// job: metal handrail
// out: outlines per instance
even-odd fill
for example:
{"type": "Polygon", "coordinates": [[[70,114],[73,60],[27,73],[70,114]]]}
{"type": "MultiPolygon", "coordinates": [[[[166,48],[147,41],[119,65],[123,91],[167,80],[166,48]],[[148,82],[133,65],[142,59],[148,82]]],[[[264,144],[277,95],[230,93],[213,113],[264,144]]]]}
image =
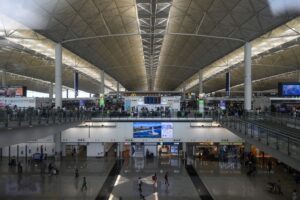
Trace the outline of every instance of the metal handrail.
{"type": "Polygon", "coordinates": [[[279,123],[279,125],[292,128],[291,126],[294,126],[292,127],[296,128],[300,127],[300,117],[287,114],[283,113],[269,113],[265,112],[257,114],[258,113],[248,113],[244,116],[248,118],[250,118],[249,117],[255,120],[263,120],[279,123]]]}
{"type": "Polygon", "coordinates": [[[97,117],[95,118],[91,118],[91,120],[89,121],[96,122],[114,121],[140,121],[144,120],[147,121],[152,120],[157,121],[155,120],[168,121],[186,121],[191,122],[196,121],[209,122],[213,120],[212,117],[204,117],[206,118],[198,117],[188,117],[184,118],[172,117],[97,117]]]}
{"type": "Polygon", "coordinates": [[[23,125],[27,125],[31,126],[33,125],[48,124],[65,123],[69,122],[82,121],[91,118],[91,114],[89,111],[81,110],[73,110],[51,109],[37,109],[30,108],[26,109],[4,109],[0,110],[0,126],[7,128],[12,127],[20,127],[23,125]]]}
{"type": "Polygon", "coordinates": [[[205,112],[204,114],[200,114],[199,111],[196,111],[192,110],[190,111],[185,113],[185,112],[186,111],[180,111],[174,115],[168,114],[170,115],[161,115],[163,114],[159,112],[155,112],[155,115],[152,115],[151,112],[146,113],[140,112],[122,112],[114,111],[109,113],[101,112],[96,112],[92,114],[94,114],[93,118],[101,118],[106,119],[117,118],[122,119],[126,118],[130,119],[145,118],[145,119],[150,118],[164,119],[171,118],[181,118],[186,119],[190,118],[194,119],[212,117],[211,113],[209,112],[205,112]],[[177,115],[180,113],[184,113],[185,114],[181,115],[177,115]]]}
{"type": "Polygon", "coordinates": [[[244,123],[254,125],[259,128],[265,129],[271,132],[277,134],[275,135],[280,135],[284,137],[288,137],[287,138],[299,141],[300,144],[300,139],[295,137],[291,136],[292,132],[279,130],[275,130],[271,128],[264,126],[263,125],[252,122],[251,122],[234,117],[237,122],[237,120],[240,121],[242,123],[244,123]]]}
{"type": "Polygon", "coordinates": [[[135,115],[129,112],[108,111],[98,110],[84,110],[82,109],[76,110],[54,109],[46,108],[37,109],[31,108],[18,108],[14,109],[0,109],[0,126],[7,127],[27,125],[31,126],[37,124],[48,124],[63,123],[82,120],[90,120],[93,118],[99,119],[103,121],[107,120],[118,119],[126,119],[130,120],[135,119],[181,119],[192,120],[197,119],[206,120],[207,118],[211,118],[211,112],[207,112],[200,114],[198,110],[181,111],[173,113],[169,113],[169,115],[165,115],[164,116],[165,112],[158,112],[138,113],[135,115]]]}

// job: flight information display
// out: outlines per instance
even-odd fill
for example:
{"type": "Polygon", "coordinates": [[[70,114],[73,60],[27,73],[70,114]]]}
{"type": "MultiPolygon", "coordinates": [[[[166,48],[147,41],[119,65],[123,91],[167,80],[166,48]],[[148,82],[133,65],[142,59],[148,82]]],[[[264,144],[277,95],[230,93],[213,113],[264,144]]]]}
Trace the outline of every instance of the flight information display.
{"type": "Polygon", "coordinates": [[[136,138],[173,138],[173,123],[165,122],[134,122],[133,125],[133,137],[136,138]]]}
{"type": "Polygon", "coordinates": [[[161,104],[161,97],[155,97],[147,96],[145,97],[144,98],[144,103],[147,104],[161,104]]]}

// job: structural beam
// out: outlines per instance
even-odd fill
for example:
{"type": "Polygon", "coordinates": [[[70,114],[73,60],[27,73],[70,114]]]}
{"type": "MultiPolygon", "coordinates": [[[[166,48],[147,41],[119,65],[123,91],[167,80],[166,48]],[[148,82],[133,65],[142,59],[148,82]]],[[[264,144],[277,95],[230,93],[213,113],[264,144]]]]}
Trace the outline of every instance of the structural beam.
{"type": "Polygon", "coordinates": [[[56,45],[55,50],[55,107],[58,108],[58,107],[62,108],[62,46],[60,43],[56,45]]]}
{"type": "Polygon", "coordinates": [[[185,101],[186,89],[186,85],[185,83],[182,89],[183,94],[182,99],[184,101],[185,101]]]}
{"type": "Polygon", "coordinates": [[[106,38],[121,37],[140,36],[149,36],[149,37],[153,35],[154,36],[157,38],[157,36],[163,36],[167,35],[180,36],[197,37],[215,39],[226,40],[239,42],[243,43],[246,41],[239,38],[235,38],[219,36],[211,35],[200,34],[190,33],[178,33],[174,32],[160,33],[141,33],[135,32],[137,33],[123,33],[115,34],[101,35],[85,37],[70,39],[64,41],[61,43],[67,43],[79,41],[90,40],[101,38],[106,38]]]}
{"type": "Polygon", "coordinates": [[[252,75],[251,56],[251,43],[247,42],[244,47],[244,86],[244,110],[246,111],[250,111],[252,106],[251,107],[252,99],[252,75]]]}
{"type": "Polygon", "coordinates": [[[117,83],[117,97],[119,97],[120,93],[120,85],[118,81],[117,83]]]}

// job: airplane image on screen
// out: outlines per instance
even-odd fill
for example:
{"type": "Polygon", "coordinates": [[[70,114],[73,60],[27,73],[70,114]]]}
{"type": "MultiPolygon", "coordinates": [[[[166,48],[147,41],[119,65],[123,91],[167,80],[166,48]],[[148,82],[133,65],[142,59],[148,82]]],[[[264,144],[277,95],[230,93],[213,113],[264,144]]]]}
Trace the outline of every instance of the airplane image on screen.
{"type": "Polygon", "coordinates": [[[152,128],[151,131],[150,133],[149,131],[149,134],[155,136],[159,135],[159,133],[157,131],[156,133],[154,127],[150,127],[152,128]]]}
{"type": "Polygon", "coordinates": [[[161,124],[159,123],[145,123],[141,122],[143,123],[136,123],[134,127],[134,137],[139,138],[160,138],[161,136],[161,124]]]}

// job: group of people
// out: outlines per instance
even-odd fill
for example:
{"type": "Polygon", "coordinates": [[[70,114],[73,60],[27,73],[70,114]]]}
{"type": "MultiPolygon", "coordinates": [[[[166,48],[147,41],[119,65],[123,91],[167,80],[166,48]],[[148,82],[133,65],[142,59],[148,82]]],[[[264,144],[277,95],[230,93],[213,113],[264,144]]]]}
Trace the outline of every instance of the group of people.
{"type": "Polygon", "coordinates": [[[11,158],[13,159],[10,159],[8,164],[10,168],[15,167],[17,167],[17,170],[18,174],[22,174],[23,170],[23,166],[19,160],[18,164],[15,158],[11,158]]]}
{"type": "Polygon", "coordinates": [[[8,106],[5,107],[0,109],[0,120],[16,121],[20,122],[25,121],[29,121],[36,120],[40,121],[43,119],[54,120],[52,119],[63,120],[67,118],[76,118],[80,119],[84,118],[88,118],[90,117],[92,113],[88,110],[82,107],[78,108],[76,107],[72,109],[66,109],[66,107],[60,108],[61,107],[55,108],[53,106],[39,107],[35,108],[31,107],[24,108],[26,107],[17,107],[16,105],[12,107],[8,106]]]}

